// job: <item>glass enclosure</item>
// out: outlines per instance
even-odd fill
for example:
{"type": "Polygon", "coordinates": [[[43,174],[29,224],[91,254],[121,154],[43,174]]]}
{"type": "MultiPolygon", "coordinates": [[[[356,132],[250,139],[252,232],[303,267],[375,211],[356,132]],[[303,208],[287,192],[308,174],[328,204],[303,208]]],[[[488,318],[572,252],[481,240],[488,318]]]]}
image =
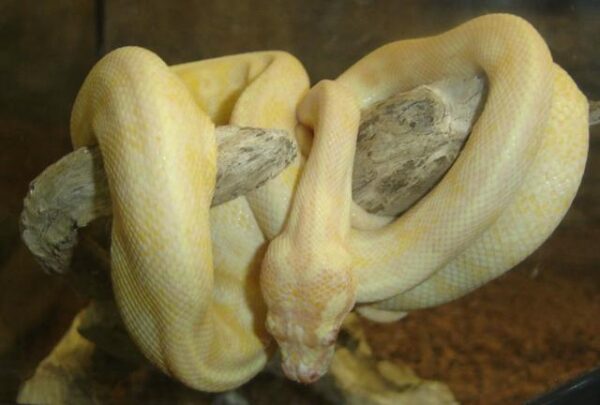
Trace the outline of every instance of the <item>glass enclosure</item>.
{"type": "MultiPolygon", "coordinates": [[[[64,337],[75,316],[97,298],[88,278],[46,274],[21,239],[19,220],[30,181],[71,150],[69,124],[72,105],[87,73],[102,56],[119,47],[132,44],[152,50],[170,65],[254,51],[279,50],[290,52],[304,65],[312,86],[323,79],[334,79],[371,51],[389,42],[439,34],[477,16],[499,12],[519,15],[531,23],[547,42],[555,62],[567,71],[590,101],[600,100],[600,2],[592,0],[497,0],[475,1],[363,0],[213,1],[65,0],[57,1],[7,0],[0,2],[0,69],[3,73],[0,120],[0,402],[15,401],[22,385],[64,337]]],[[[600,163],[600,126],[590,126],[589,155],[581,186],[567,215],[549,239],[529,257],[501,277],[450,303],[411,312],[404,318],[387,324],[358,318],[353,327],[358,336],[343,330],[337,347],[359,357],[358,343],[369,345],[372,352],[361,360],[376,374],[373,390],[403,391],[421,385],[421,400],[444,397],[466,404],[495,404],[524,403],[600,366],[600,163]],[[402,377],[388,377],[392,371],[402,377]]],[[[344,395],[328,376],[315,385],[301,385],[283,378],[275,359],[270,372],[263,372],[236,391],[219,395],[199,394],[159,372],[127,349],[131,343],[124,331],[116,332],[89,330],[96,346],[84,346],[92,353],[85,373],[69,376],[72,403],[240,403],[262,404],[287,402],[302,404],[343,402],[344,395]]],[[[89,251],[72,259],[83,261],[92,278],[108,279],[100,259],[89,258],[89,251]]],[[[101,223],[94,232],[101,235],[107,224],[101,223]]],[[[67,355],[60,364],[69,369],[67,355]]]]}

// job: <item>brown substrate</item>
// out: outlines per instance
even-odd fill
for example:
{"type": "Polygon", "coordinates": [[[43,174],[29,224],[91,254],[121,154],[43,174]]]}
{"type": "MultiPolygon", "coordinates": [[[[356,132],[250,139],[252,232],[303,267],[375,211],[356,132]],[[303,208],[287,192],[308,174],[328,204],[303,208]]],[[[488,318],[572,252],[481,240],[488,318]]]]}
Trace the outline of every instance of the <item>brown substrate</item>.
{"type": "Polygon", "coordinates": [[[458,399],[465,404],[503,404],[522,403],[600,365],[600,234],[600,129],[595,126],[591,132],[590,153],[585,175],[577,197],[566,218],[549,240],[531,257],[514,270],[459,300],[436,308],[414,312],[396,324],[384,325],[365,322],[368,337],[376,356],[406,362],[423,378],[439,380],[448,384],[458,399]]]}

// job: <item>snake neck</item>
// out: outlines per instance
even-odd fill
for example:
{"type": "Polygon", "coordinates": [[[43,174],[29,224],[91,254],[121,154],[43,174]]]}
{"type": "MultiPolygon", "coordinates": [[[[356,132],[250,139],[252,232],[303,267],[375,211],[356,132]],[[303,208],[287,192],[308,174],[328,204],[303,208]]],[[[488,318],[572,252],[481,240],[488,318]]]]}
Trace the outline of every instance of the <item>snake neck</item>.
{"type": "Polygon", "coordinates": [[[352,269],[350,255],[346,247],[350,224],[351,190],[352,171],[360,114],[352,94],[339,84],[326,81],[319,84],[310,91],[300,105],[298,111],[299,120],[314,131],[314,141],[294,198],[289,220],[282,234],[272,241],[265,257],[261,274],[261,287],[268,307],[267,328],[277,341],[282,352],[283,370],[289,378],[302,382],[313,382],[326,372],[333,354],[335,341],[343,319],[352,308],[356,298],[356,283],[352,269]]]}

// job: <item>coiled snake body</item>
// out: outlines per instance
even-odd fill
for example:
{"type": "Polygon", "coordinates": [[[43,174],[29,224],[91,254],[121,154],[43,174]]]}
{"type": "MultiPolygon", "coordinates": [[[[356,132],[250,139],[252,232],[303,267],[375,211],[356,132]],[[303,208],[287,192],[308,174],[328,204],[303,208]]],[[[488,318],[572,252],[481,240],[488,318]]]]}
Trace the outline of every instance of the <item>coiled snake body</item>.
{"type": "Polygon", "coordinates": [[[342,319],[357,303],[363,315],[377,318],[392,317],[399,312],[445,302],[472,290],[515,265],[544,241],[566,212],[578,187],[587,154],[587,102],[567,74],[554,64],[543,40],[529,24],[514,16],[492,15],[478,18],[439,36],[388,44],[365,57],[336,80],[323,82],[309,90],[307,76],[299,61],[282,52],[253,53],[169,67],[150,51],[130,47],[116,50],[101,60],[87,77],[74,106],[71,128],[74,147],[98,143],[102,152],[113,204],[112,277],[115,296],[128,331],[145,356],[163,371],[194,388],[214,392],[238,386],[262,370],[272,350],[271,335],[282,350],[283,368],[289,378],[304,382],[314,381],[326,371],[342,319]],[[447,77],[467,77],[482,73],[488,77],[489,89],[486,104],[462,153],[441,182],[414,207],[397,219],[383,219],[364,212],[351,201],[351,174],[361,109],[392,94],[447,77]],[[228,124],[285,129],[313,147],[306,159],[302,155],[279,176],[248,195],[209,210],[215,182],[216,154],[214,124],[228,124]]]}

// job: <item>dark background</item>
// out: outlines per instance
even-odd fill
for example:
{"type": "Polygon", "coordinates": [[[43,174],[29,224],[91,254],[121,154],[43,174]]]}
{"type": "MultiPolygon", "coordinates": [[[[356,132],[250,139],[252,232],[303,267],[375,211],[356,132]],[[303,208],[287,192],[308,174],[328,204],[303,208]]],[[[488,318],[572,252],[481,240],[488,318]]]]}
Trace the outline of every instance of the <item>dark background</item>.
{"type": "MultiPolygon", "coordinates": [[[[139,45],[152,49],[170,64],[256,50],[279,49],[291,52],[305,64],[313,83],[324,78],[333,78],[371,50],[389,41],[438,33],[480,14],[501,11],[521,15],[533,23],[547,40],[556,61],[567,70],[590,99],[600,99],[600,1],[529,1],[493,0],[488,1],[298,0],[221,1],[31,0],[0,0],[0,400],[10,400],[20,380],[27,377],[63,331],[85,300],[59,279],[44,275],[19,240],[18,219],[28,182],[54,161],[69,151],[68,124],[71,104],[87,72],[101,55],[122,45],[139,45]]],[[[365,323],[377,357],[406,361],[423,377],[445,381],[463,403],[519,403],[600,364],[600,248],[600,132],[592,130],[590,158],[581,190],[570,213],[551,239],[534,255],[514,271],[463,299],[435,309],[416,312],[401,323],[383,326],[365,323]]]]}

